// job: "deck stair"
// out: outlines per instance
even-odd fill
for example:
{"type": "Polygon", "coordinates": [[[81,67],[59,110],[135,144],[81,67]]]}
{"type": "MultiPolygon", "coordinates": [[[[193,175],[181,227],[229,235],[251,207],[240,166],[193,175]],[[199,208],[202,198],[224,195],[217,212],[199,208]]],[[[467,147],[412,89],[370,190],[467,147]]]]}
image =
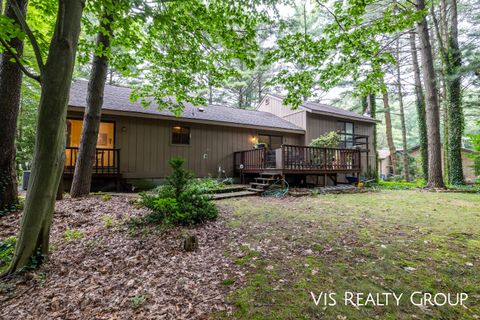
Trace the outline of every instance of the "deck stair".
{"type": "Polygon", "coordinates": [[[252,192],[261,193],[270,188],[281,176],[279,173],[273,172],[262,172],[259,177],[255,177],[255,182],[251,182],[249,188],[245,189],[252,192]]]}

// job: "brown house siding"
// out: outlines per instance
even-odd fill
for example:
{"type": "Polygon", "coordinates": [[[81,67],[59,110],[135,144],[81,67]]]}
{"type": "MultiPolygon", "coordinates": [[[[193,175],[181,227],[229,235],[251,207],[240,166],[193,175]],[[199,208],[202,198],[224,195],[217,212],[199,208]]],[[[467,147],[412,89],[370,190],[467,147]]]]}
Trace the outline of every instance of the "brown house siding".
{"type": "Polygon", "coordinates": [[[279,117],[283,118],[288,115],[301,111],[303,111],[298,109],[294,110],[287,106],[283,105],[282,100],[278,98],[272,96],[266,95],[260,103],[257,108],[258,111],[262,111],[271,113],[276,115],[279,117]]]}
{"type": "MultiPolygon", "coordinates": [[[[235,151],[247,150],[253,148],[253,138],[261,134],[283,135],[285,144],[301,144],[303,140],[303,135],[276,131],[247,128],[216,125],[211,125],[181,121],[175,121],[135,117],[104,115],[101,120],[115,121],[115,147],[120,149],[120,170],[123,177],[129,179],[145,178],[152,179],[162,179],[171,173],[168,162],[171,158],[179,156],[186,160],[186,167],[198,177],[217,176],[220,165],[229,177],[233,177],[233,155],[235,151]],[[171,145],[171,129],[173,125],[189,126],[191,137],[189,145],[171,145]]],[[[69,117],[81,117],[81,114],[69,112],[69,117]]]]}

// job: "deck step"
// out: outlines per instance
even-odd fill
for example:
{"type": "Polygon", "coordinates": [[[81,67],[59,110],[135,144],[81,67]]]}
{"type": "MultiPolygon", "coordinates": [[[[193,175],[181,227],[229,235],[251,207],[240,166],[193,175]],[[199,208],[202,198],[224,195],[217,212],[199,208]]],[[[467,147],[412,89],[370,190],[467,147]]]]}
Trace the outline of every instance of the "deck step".
{"type": "Polygon", "coordinates": [[[258,192],[254,191],[249,191],[249,189],[243,190],[244,191],[231,192],[225,193],[213,194],[211,197],[212,200],[218,200],[231,198],[238,197],[253,196],[258,194],[258,192]]]}
{"type": "Polygon", "coordinates": [[[237,192],[245,190],[246,185],[234,185],[232,186],[226,186],[222,188],[213,190],[208,193],[214,194],[225,193],[237,192]]]}
{"type": "Polygon", "coordinates": [[[251,186],[261,187],[264,188],[269,186],[270,185],[269,183],[265,183],[251,182],[250,185],[251,186]]]}
{"type": "Polygon", "coordinates": [[[258,194],[265,191],[266,190],[261,189],[251,188],[247,188],[244,190],[251,192],[256,192],[254,193],[258,194]]]}
{"type": "Polygon", "coordinates": [[[255,178],[256,181],[272,182],[276,181],[276,179],[272,178],[256,177],[255,178]]]}
{"type": "Polygon", "coordinates": [[[264,176],[268,176],[272,177],[275,176],[279,176],[282,174],[279,172],[264,172],[260,173],[261,178],[262,177],[264,176]]]}

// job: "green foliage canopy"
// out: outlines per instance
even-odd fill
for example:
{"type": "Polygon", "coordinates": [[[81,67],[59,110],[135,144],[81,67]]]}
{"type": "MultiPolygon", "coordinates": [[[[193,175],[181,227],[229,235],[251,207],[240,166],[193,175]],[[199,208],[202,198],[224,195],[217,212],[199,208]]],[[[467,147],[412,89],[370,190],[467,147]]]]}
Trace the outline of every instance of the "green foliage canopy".
{"type": "Polygon", "coordinates": [[[269,54],[269,62],[297,63],[305,67],[300,70],[285,68],[279,72],[273,80],[271,84],[283,86],[289,92],[284,102],[296,108],[301,102],[303,98],[310,96],[314,85],[319,85],[323,90],[328,90],[347,78],[351,78],[356,86],[357,93],[362,96],[383,91],[383,66],[395,63],[394,57],[386,50],[387,45],[381,44],[380,37],[394,34],[412,27],[415,21],[423,16],[424,12],[419,12],[408,2],[392,2],[380,7],[374,5],[375,0],[359,1],[355,0],[341,1],[335,1],[331,9],[323,0],[316,0],[318,5],[329,13],[332,19],[320,36],[313,36],[299,32],[289,34],[278,40],[278,48],[273,50],[269,54]],[[376,12],[372,14],[374,6],[376,12]]]}

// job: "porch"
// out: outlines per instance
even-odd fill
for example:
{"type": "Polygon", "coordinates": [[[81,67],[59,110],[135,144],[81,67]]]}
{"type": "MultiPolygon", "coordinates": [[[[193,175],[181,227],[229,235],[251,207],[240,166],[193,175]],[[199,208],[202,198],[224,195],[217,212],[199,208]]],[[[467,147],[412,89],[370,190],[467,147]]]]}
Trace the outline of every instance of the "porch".
{"type": "MultiPolygon", "coordinates": [[[[120,172],[120,149],[110,148],[97,148],[96,151],[95,160],[92,173],[92,182],[91,191],[120,191],[122,187],[122,176],[120,172]]],[[[65,160],[62,186],[60,187],[65,191],[69,191],[72,183],[75,170],[75,166],[79,149],[78,147],[67,147],[65,151],[65,160]]]]}
{"type": "MultiPolygon", "coordinates": [[[[95,162],[93,168],[93,176],[112,177],[120,177],[120,149],[110,148],[96,148],[95,162]]],[[[75,169],[75,165],[78,154],[79,148],[77,147],[66,147],[64,174],[65,177],[73,176],[75,169]]]]}

